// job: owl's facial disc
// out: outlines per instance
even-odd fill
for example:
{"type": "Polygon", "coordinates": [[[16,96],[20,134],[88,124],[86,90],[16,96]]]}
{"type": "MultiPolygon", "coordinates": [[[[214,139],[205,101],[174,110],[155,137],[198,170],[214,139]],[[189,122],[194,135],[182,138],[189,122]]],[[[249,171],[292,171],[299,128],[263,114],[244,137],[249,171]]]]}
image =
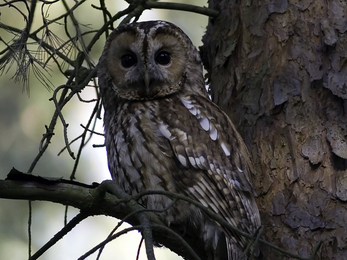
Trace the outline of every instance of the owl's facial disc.
{"type": "Polygon", "coordinates": [[[146,33],[142,32],[126,31],[117,36],[110,44],[110,52],[107,58],[108,66],[113,85],[113,88],[117,95],[125,99],[138,100],[147,100],[164,97],[175,93],[181,89],[184,83],[186,66],[186,46],[183,40],[176,35],[169,32],[159,32],[156,30],[150,31],[146,33]]]}

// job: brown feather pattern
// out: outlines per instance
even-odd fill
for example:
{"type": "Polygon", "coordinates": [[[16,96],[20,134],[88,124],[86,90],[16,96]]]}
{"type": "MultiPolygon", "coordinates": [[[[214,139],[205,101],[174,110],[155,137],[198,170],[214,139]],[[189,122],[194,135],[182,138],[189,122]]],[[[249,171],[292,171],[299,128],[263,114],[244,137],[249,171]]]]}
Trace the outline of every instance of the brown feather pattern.
{"type": "MultiPolygon", "coordinates": [[[[185,195],[196,200],[223,218],[232,225],[252,235],[260,225],[259,213],[254,199],[250,176],[252,171],[251,161],[245,145],[228,116],[223,112],[208,98],[203,81],[201,62],[198,53],[186,35],[177,27],[169,23],[160,21],[151,21],[142,23],[132,24],[116,29],[109,37],[99,63],[99,80],[105,112],[104,121],[109,168],[113,178],[126,193],[133,194],[147,190],[163,190],[185,195]],[[125,68],[118,64],[125,53],[133,53],[138,62],[131,68],[125,68]],[[163,66],[154,60],[161,49],[170,54],[171,64],[163,66]],[[149,77],[150,86],[145,86],[144,77],[149,77]]],[[[198,239],[205,242],[206,259],[238,259],[249,242],[247,239],[229,230],[208,218],[201,210],[180,200],[175,206],[160,214],[168,225],[183,225],[186,230],[194,230],[198,239]],[[225,239],[227,253],[215,252],[221,250],[219,239],[225,239]]],[[[159,195],[149,195],[140,202],[150,209],[164,209],[173,201],[167,197],[159,195]]],[[[257,248],[252,253],[257,255],[257,248]]]]}

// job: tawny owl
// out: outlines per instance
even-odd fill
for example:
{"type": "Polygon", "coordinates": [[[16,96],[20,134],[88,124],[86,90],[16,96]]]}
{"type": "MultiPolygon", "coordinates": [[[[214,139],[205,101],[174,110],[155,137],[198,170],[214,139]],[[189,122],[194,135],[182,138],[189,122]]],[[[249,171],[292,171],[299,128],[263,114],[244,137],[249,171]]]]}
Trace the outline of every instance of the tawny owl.
{"type": "MultiPolygon", "coordinates": [[[[112,32],[107,41],[99,63],[98,77],[105,111],[104,120],[106,143],[109,168],[113,178],[126,193],[133,194],[147,190],[163,190],[184,195],[197,201],[221,216],[232,225],[250,234],[254,234],[260,225],[260,218],[250,181],[251,164],[246,147],[231,121],[209,98],[205,88],[200,55],[186,34],[178,27],[170,23],[162,21],[147,21],[149,22],[134,23],[119,27],[112,32]]],[[[199,254],[204,259],[239,259],[249,241],[240,235],[214,222],[201,210],[185,202],[180,201],[160,215],[167,224],[184,227],[185,231],[193,231],[197,241],[202,241],[205,247],[199,254]]],[[[164,209],[173,202],[168,196],[150,195],[140,201],[149,209],[164,209]]]]}

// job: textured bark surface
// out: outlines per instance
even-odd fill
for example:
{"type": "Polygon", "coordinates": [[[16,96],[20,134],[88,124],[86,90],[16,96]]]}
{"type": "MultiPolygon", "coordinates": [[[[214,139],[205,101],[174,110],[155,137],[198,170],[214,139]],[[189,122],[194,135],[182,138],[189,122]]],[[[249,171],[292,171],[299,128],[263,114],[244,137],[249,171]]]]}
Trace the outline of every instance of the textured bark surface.
{"type": "MultiPolygon", "coordinates": [[[[205,66],[208,71],[213,100],[230,116],[238,128],[251,152],[258,175],[253,176],[258,206],[261,213],[265,239],[302,257],[309,257],[313,248],[322,240],[323,244],[319,251],[316,259],[347,259],[347,119],[346,115],[347,109],[347,5],[345,1],[306,0],[298,1],[264,0],[256,1],[210,0],[210,7],[222,12],[217,19],[210,20],[202,49],[205,66]]],[[[278,259],[279,255],[265,248],[266,259],[278,259]]]]}

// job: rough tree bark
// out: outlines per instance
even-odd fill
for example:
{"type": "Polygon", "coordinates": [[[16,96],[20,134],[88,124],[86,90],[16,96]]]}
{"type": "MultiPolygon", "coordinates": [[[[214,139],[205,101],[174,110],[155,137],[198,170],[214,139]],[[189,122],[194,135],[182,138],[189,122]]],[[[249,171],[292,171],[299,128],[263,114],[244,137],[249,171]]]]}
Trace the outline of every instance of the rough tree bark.
{"type": "MultiPolygon", "coordinates": [[[[211,8],[221,11],[221,15],[216,19],[211,19],[201,48],[208,73],[213,100],[231,117],[243,136],[251,152],[258,175],[253,176],[258,206],[261,213],[265,239],[292,252],[296,252],[306,258],[321,239],[323,243],[315,259],[347,259],[347,170],[347,100],[347,70],[346,66],[347,48],[347,5],[345,1],[333,0],[308,0],[298,1],[276,0],[245,1],[227,0],[210,0],[209,4],[211,8]]],[[[279,254],[264,248],[266,259],[279,259],[279,254]]]]}

